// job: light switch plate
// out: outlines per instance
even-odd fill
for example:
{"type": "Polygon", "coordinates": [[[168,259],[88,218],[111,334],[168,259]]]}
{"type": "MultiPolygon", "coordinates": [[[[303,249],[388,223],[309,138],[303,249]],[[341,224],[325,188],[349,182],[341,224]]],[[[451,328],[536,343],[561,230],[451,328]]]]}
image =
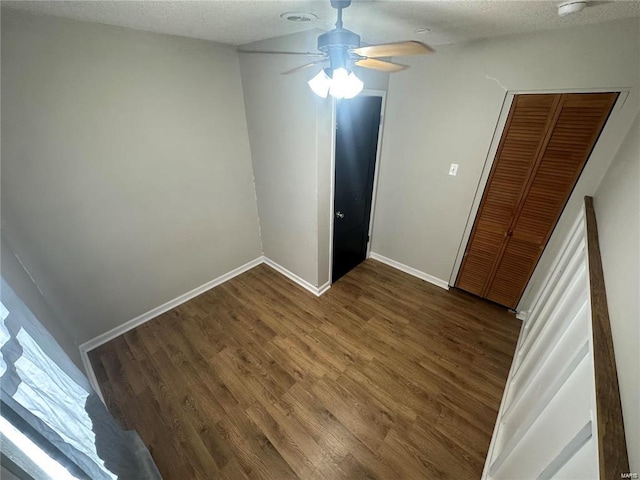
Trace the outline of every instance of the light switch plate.
{"type": "Polygon", "coordinates": [[[449,175],[453,176],[457,176],[458,164],[451,164],[450,167],[449,171],[449,175]]]}

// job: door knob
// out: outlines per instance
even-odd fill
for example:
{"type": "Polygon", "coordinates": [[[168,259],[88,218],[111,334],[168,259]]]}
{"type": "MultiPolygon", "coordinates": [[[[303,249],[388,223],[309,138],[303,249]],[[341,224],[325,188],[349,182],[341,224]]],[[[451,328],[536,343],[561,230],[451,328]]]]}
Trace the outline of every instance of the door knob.
{"type": "Polygon", "coordinates": [[[341,212],[339,211],[338,210],[335,214],[336,217],[340,219],[344,218],[345,215],[341,212]]]}

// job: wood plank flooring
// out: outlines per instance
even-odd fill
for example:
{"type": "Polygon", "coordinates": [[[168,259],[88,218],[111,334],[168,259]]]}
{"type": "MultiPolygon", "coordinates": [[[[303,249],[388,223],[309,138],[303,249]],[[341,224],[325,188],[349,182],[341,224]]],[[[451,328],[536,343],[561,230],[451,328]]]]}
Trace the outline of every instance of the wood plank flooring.
{"type": "Polygon", "coordinates": [[[319,299],[263,264],[90,352],[90,358],[110,410],[126,429],[136,429],[150,450],[164,479],[472,479],[480,477],[521,323],[502,308],[458,291],[448,292],[370,259],[341,279],[319,299]]]}

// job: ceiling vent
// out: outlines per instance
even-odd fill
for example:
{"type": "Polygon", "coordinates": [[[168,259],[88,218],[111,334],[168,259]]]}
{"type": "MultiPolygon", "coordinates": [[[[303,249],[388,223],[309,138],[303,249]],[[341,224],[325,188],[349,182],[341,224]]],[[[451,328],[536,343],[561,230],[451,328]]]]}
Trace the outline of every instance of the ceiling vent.
{"type": "Polygon", "coordinates": [[[310,22],[319,18],[315,14],[308,12],[285,12],[279,16],[284,19],[292,22],[303,23],[310,22]]]}
{"type": "Polygon", "coordinates": [[[572,14],[577,13],[585,9],[587,5],[587,1],[576,1],[573,0],[561,3],[558,7],[558,16],[564,16],[572,14]]]}

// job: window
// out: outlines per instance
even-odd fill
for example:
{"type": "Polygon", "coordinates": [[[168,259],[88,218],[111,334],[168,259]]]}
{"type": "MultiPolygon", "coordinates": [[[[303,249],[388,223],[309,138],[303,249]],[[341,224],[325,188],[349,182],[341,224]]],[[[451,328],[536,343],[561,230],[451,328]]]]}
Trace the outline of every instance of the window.
{"type": "Polygon", "coordinates": [[[90,392],[74,381],[47,352],[60,348],[6,283],[2,281],[4,304],[0,301],[0,370],[3,399],[9,406],[7,410],[16,412],[17,418],[23,418],[33,428],[37,435],[30,435],[16,427],[16,422],[8,421],[3,409],[0,430],[9,450],[7,454],[17,465],[34,478],[72,479],[77,478],[49,453],[56,452],[85,472],[91,472],[91,478],[110,480],[118,478],[108,470],[96,450],[96,440],[92,421],[85,407],[90,392]],[[40,435],[51,443],[51,449],[42,448],[33,441],[40,435]]]}

